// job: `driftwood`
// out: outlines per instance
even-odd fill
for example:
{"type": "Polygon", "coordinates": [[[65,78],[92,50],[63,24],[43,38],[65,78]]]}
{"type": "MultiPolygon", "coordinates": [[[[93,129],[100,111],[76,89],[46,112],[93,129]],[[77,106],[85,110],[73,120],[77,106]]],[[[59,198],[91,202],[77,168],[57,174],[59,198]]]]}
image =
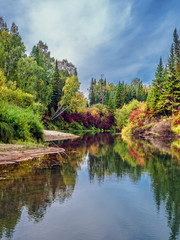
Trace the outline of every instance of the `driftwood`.
{"type": "Polygon", "coordinates": [[[64,105],[63,103],[55,113],[51,119],[52,121],[58,117],[70,107],[72,105],[70,105],[64,109],[65,110],[60,111],[63,105],[64,105]]]}
{"type": "Polygon", "coordinates": [[[52,115],[51,121],[61,109],[64,104],[62,104],[57,110],[53,116],[52,115]]]}

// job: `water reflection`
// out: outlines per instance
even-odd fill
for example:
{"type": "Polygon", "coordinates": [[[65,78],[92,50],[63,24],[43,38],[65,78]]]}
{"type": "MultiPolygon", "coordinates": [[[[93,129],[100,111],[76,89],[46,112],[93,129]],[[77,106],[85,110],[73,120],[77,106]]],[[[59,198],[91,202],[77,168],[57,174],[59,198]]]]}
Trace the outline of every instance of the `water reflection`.
{"type": "Polygon", "coordinates": [[[50,207],[53,202],[58,199],[60,203],[63,203],[65,200],[70,198],[73,192],[76,181],[78,162],[77,158],[75,162],[72,160],[69,165],[69,161],[64,158],[64,162],[62,163],[59,155],[50,155],[38,159],[11,165],[9,166],[0,166],[1,178],[6,178],[6,181],[0,181],[0,237],[2,238],[3,234],[8,238],[12,238],[14,229],[20,218],[23,207],[26,207],[28,212],[29,218],[34,221],[38,222],[42,220],[45,214],[48,207],[50,207]]]}
{"type": "Polygon", "coordinates": [[[157,208],[160,212],[161,204],[165,204],[167,215],[167,219],[168,225],[171,231],[168,239],[173,240],[178,239],[180,226],[180,194],[179,190],[180,184],[180,150],[178,142],[170,143],[164,143],[155,141],[145,142],[138,140],[131,140],[127,138],[114,137],[109,134],[106,133],[92,136],[87,135],[73,141],[69,140],[55,143],[66,149],[66,155],[59,155],[57,154],[46,156],[33,160],[8,166],[0,166],[0,175],[1,179],[6,179],[0,181],[0,237],[12,238],[17,224],[20,220],[22,211],[25,206],[28,212],[29,219],[37,223],[43,220],[46,214],[48,208],[52,206],[55,201],[59,201],[62,205],[66,200],[71,199],[77,180],[77,176],[83,162],[87,159],[87,168],[90,182],[92,183],[96,180],[101,183],[110,176],[115,175],[117,179],[122,179],[127,175],[134,184],[140,181],[143,173],[147,172],[151,179],[152,189],[157,208]]]}

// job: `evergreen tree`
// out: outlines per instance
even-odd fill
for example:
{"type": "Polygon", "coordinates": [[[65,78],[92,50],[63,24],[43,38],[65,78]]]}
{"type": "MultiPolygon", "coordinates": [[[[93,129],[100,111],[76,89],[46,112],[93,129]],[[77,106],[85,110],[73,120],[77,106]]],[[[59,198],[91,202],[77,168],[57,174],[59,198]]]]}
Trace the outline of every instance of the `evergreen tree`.
{"type": "Polygon", "coordinates": [[[153,80],[152,87],[147,100],[148,104],[152,111],[157,112],[162,111],[162,106],[159,101],[160,101],[160,96],[162,99],[162,89],[164,82],[164,71],[162,59],[161,57],[155,74],[155,79],[153,80]]]}
{"type": "Polygon", "coordinates": [[[109,95],[110,95],[107,89],[105,91],[104,101],[104,105],[106,105],[107,107],[109,99],[109,95]]]}
{"type": "Polygon", "coordinates": [[[173,114],[173,112],[178,110],[178,108],[180,105],[180,73],[178,70],[178,65],[176,65],[176,57],[175,52],[174,45],[172,44],[167,66],[164,71],[163,79],[163,83],[160,83],[158,89],[154,89],[155,95],[155,96],[159,96],[158,100],[156,104],[156,110],[157,112],[161,112],[167,115],[173,114]]]}
{"type": "Polygon", "coordinates": [[[108,104],[108,108],[110,111],[114,111],[115,108],[114,97],[113,93],[110,93],[108,104]]]}
{"type": "Polygon", "coordinates": [[[56,61],[55,68],[53,76],[53,81],[52,79],[53,85],[53,89],[52,98],[51,105],[54,109],[56,111],[58,107],[58,103],[61,99],[62,95],[62,87],[59,71],[58,67],[58,63],[56,59],[56,61]]]}
{"type": "Polygon", "coordinates": [[[3,32],[8,32],[9,30],[6,23],[3,18],[4,17],[0,17],[0,33],[3,32]]]}
{"type": "Polygon", "coordinates": [[[124,88],[123,83],[118,82],[120,83],[117,85],[117,87],[115,97],[115,107],[117,108],[121,108],[123,106],[124,102],[124,88]]]}
{"type": "Polygon", "coordinates": [[[165,90],[163,95],[166,100],[166,109],[171,112],[173,113],[173,111],[177,110],[177,109],[180,105],[180,75],[175,63],[175,52],[173,44],[171,47],[171,52],[168,60],[168,64],[167,68],[168,72],[168,78],[166,78],[166,80],[164,84],[164,88],[165,90]]]}
{"type": "Polygon", "coordinates": [[[90,106],[94,104],[95,104],[95,90],[94,89],[95,81],[92,77],[91,82],[91,84],[89,90],[89,102],[90,106]]]}
{"type": "Polygon", "coordinates": [[[173,39],[174,49],[176,57],[176,62],[180,61],[180,43],[179,38],[176,27],[173,34],[173,39]]]}

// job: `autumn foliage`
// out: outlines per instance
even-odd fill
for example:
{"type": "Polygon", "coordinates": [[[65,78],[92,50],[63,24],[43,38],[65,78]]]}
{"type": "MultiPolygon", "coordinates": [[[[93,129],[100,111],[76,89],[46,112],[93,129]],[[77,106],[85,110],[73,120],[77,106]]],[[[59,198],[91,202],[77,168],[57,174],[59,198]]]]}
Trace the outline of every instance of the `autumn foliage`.
{"type": "Polygon", "coordinates": [[[88,129],[91,129],[92,127],[101,129],[105,130],[109,130],[114,124],[114,117],[110,112],[107,114],[106,115],[101,112],[100,115],[97,111],[97,113],[93,115],[93,113],[88,110],[87,109],[85,113],[71,113],[65,112],[59,120],[61,122],[63,117],[63,121],[70,123],[76,122],[88,129]]]}

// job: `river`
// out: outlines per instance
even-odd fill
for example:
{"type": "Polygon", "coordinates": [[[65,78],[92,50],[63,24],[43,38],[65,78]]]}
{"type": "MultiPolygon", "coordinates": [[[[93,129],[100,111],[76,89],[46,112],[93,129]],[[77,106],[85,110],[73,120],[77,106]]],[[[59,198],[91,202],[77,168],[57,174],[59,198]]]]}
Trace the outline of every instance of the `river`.
{"type": "Polygon", "coordinates": [[[11,165],[0,166],[0,239],[29,240],[118,240],[180,240],[180,145],[178,141],[171,143],[166,143],[156,140],[145,142],[141,140],[132,140],[104,133],[96,135],[86,135],[78,139],[54,143],[65,148],[66,153],[43,156],[43,157],[11,165]]]}

